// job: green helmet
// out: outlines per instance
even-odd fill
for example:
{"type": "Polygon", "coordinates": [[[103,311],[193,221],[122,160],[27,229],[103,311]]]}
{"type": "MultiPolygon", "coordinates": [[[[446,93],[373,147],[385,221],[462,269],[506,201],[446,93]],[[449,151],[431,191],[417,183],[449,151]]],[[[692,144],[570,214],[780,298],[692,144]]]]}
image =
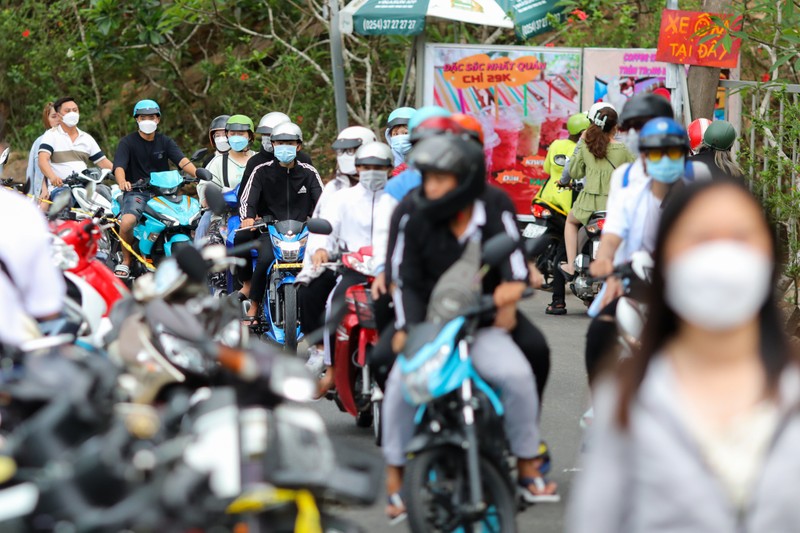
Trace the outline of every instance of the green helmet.
{"type": "Polygon", "coordinates": [[[587,115],[584,113],[576,113],[568,118],[566,125],[568,131],[570,135],[577,135],[586,130],[590,126],[590,122],[587,115]]]}
{"type": "Polygon", "coordinates": [[[703,136],[703,144],[715,150],[726,151],[730,149],[736,139],[736,133],[733,127],[729,122],[722,120],[716,120],[711,123],[706,130],[703,136]]]}
{"type": "Polygon", "coordinates": [[[255,129],[253,121],[248,117],[244,115],[238,114],[236,115],[232,115],[228,120],[225,127],[226,131],[248,131],[253,133],[255,129]]]}

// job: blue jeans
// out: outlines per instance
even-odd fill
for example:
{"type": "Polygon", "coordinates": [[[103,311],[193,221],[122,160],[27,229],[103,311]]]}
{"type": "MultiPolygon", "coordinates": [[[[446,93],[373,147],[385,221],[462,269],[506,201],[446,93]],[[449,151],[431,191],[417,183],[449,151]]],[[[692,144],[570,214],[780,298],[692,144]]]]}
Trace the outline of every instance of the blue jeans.
{"type": "Polygon", "coordinates": [[[199,221],[195,233],[194,242],[195,246],[200,246],[203,244],[203,240],[207,233],[211,222],[212,214],[210,210],[204,212],[199,221]]]}

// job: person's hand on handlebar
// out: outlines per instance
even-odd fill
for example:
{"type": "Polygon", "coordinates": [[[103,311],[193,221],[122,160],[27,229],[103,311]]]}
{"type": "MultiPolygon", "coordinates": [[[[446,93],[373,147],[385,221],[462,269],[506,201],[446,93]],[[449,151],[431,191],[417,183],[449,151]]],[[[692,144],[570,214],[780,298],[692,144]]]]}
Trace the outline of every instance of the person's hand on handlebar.
{"type": "MultiPolygon", "coordinates": [[[[242,220],[241,225],[241,229],[251,228],[254,224],[255,220],[252,218],[246,218],[242,220]]],[[[250,230],[253,231],[253,229],[250,230]]]]}
{"type": "Polygon", "coordinates": [[[624,294],[624,287],[622,281],[618,278],[613,276],[606,279],[606,289],[600,304],[600,308],[602,309],[624,294]]]}
{"type": "Polygon", "coordinates": [[[612,275],[614,271],[613,263],[612,260],[598,257],[590,264],[589,271],[591,276],[597,278],[603,278],[612,275]]]}
{"type": "Polygon", "coordinates": [[[327,250],[323,249],[319,249],[313,254],[312,258],[312,262],[315,268],[319,268],[322,263],[328,262],[329,256],[327,250]]]}

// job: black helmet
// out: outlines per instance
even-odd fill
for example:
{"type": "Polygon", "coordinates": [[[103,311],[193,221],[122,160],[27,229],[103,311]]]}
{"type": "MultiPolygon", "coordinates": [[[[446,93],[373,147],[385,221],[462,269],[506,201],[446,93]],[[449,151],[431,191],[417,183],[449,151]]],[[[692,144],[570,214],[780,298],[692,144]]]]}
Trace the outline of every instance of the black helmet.
{"type": "Polygon", "coordinates": [[[209,127],[209,133],[218,130],[225,130],[227,122],[231,115],[221,115],[214,118],[211,123],[209,127]]]}
{"type": "Polygon", "coordinates": [[[635,126],[634,122],[638,122],[640,127],[650,119],[659,117],[674,118],[673,110],[669,102],[661,96],[650,93],[640,93],[631,97],[624,105],[619,117],[620,129],[623,131],[635,126]]]}
{"type": "Polygon", "coordinates": [[[454,173],[458,180],[458,187],[437,200],[430,200],[425,197],[424,187],[418,188],[416,200],[420,211],[430,218],[436,221],[448,220],[475,200],[482,194],[486,186],[486,165],[483,149],[480,144],[462,137],[452,136],[436,136],[418,141],[410,153],[409,165],[419,170],[423,175],[423,183],[425,173],[430,171],[454,173]]]}

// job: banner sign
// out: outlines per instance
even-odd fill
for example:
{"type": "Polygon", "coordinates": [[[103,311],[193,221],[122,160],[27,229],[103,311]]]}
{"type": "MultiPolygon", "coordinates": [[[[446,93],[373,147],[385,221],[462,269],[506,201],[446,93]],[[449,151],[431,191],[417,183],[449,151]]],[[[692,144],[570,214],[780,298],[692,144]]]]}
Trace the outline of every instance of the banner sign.
{"type": "Polygon", "coordinates": [[[566,122],[569,116],[579,111],[581,84],[581,51],[577,49],[563,49],[505,46],[480,46],[427,44],[424,102],[474,116],[483,124],[488,180],[504,188],[514,200],[519,213],[530,214],[530,200],[547,178],[543,170],[544,159],[550,144],[557,139],[567,137],[566,122]]]}
{"type": "Polygon", "coordinates": [[[600,101],[611,103],[619,112],[630,97],[641,92],[651,92],[665,85],[667,64],[656,60],[656,49],[627,49],[585,48],[584,52],[583,73],[582,110],[588,110],[591,105],[600,101]]]}
{"type": "Polygon", "coordinates": [[[662,62],[724,68],[733,68],[737,66],[741,40],[733,38],[727,33],[727,28],[736,31],[741,30],[742,18],[727,14],[674,10],[664,9],[662,15],[656,58],[662,62]],[[723,23],[723,27],[719,26],[712,18],[713,16],[723,23]],[[723,45],[724,41],[728,44],[728,49],[723,45]]]}

